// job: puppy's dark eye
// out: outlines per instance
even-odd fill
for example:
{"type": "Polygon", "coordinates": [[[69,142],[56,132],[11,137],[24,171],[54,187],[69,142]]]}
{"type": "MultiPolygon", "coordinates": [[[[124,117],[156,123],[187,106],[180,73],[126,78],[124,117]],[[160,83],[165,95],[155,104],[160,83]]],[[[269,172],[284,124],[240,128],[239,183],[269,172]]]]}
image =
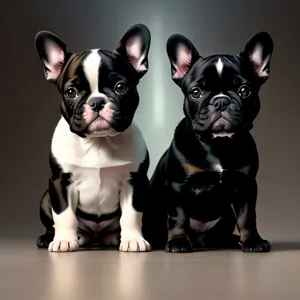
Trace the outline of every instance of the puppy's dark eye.
{"type": "Polygon", "coordinates": [[[191,98],[194,99],[199,99],[201,96],[201,92],[199,88],[193,88],[190,93],[191,98]]]}
{"type": "Polygon", "coordinates": [[[251,91],[249,87],[245,86],[242,86],[239,91],[239,93],[238,93],[240,97],[245,98],[249,97],[251,95],[251,91]]]}
{"type": "Polygon", "coordinates": [[[123,94],[127,92],[128,88],[126,84],[122,82],[118,83],[117,83],[115,87],[115,92],[118,94],[123,94]]]}
{"type": "Polygon", "coordinates": [[[78,93],[76,89],[72,87],[69,87],[66,92],[65,94],[67,98],[72,99],[76,98],[78,95],[78,93]]]}

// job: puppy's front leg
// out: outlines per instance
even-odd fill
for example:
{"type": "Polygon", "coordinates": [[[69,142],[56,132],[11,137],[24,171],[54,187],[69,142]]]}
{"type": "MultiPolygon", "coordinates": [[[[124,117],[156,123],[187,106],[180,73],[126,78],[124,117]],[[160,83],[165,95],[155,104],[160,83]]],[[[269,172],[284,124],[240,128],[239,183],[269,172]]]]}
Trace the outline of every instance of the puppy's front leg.
{"type": "Polygon", "coordinates": [[[75,189],[71,178],[71,174],[67,173],[68,174],[62,174],[61,178],[49,182],[49,189],[50,197],[52,205],[52,211],[55,230],[54,240],[49,244],[48,250],[51,252],[66,252],[75,251],[79,248],[77,232],[78,228],[78,221],[76,217],[75,212],[78,202],[78,195],[75,189]]]}
{"type": "MultiPolygon", "coordinates": [[[[122,213],[120,221],[121,231],[121,242],[119,247],[120,251],[129,252],[141,252],[150,251],[151,247],[149,243],[145,240],[142,234],[142,212],[138,211],[134,208],[134,203],[140,202],[144,200],[140,198],[144,195],[140,192],[141,187],[139,188],[135,185],[131,185],[131,182],[126,182],[121,191],[120,196],[120,204],[122,213]],[[137,199],[137,201],[134,201],[134,197],[138,197],[141,199],[137,199]]],[[[145,185],[145,192],[147,188],[145,185]]]]}
{"type": "Polygon", "coordinates": [[[189,221],[186,216],[184,210],[180,204],[180,194],[177,188],[166,185],[165,187],[165,191],[164,195],[168,202],[168,241],[165,247],[165,252],[172,252],[176,253],[181,252],[192,252],[193,248],[189,239],[187,232],[187,228],[189,225],[189,221]]]}
{"type": "Polygon", "coordinates": [[[269,252],[271,248],[270,243],[266,240],[262,239],[259,234],[257,229],[256,216],[257,187],[256,179],[250,176],[244,176],[239,182],[237,190],[237,196],[235,200],[234,205],[235,212],[237,216],[237,223],[241,238],[242,246],[242,250],[245,252],[269,252]]]}

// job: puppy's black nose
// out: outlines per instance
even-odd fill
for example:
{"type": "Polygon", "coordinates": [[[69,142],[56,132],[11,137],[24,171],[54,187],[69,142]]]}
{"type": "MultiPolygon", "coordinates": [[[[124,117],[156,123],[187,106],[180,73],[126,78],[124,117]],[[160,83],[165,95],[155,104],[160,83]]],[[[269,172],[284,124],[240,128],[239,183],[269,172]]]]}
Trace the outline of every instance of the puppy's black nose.
{"type": "Polygon", "coordinates": [[[93,111],[98,112],[102,109],[103,109],[103,108],[105,104],[105,99],[100,97],[97,97],[90,99],[88,102],[89,105],[93,111]]]}
{"type": "Polygon", "coordinates": [[[230,104],[231,103],[231,99],[227,96],[225,95],[220,96],[214,97],[214,100],[213,105],[216,110],[220,110],[222,111],[226,109],[230,104]]]}

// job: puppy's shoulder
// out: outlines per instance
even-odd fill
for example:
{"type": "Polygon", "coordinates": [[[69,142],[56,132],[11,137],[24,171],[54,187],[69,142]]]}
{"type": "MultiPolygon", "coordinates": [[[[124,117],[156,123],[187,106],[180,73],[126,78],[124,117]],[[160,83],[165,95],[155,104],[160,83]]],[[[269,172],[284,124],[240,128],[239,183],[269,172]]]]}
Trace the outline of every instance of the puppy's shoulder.
{"type": "Polygon", "coordinates": [[[133,162],[140,164],[148,157],[148,150],[142,131],[141,126],[135,121],[133,121],[129,128],[123,133],[118,136],[118,142],[121,146],[122,144],[123,152],[123,153],[126,152],[133,162]]]}

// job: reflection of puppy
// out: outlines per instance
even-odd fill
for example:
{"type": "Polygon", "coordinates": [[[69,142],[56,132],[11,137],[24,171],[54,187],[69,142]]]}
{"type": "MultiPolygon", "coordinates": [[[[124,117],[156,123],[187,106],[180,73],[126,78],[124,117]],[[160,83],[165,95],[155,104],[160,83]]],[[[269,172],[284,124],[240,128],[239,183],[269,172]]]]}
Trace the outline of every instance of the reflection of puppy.
{"type": "Polygon", "coordinates": [[[127,31],[116,50],[112,52],[100,48],[79,53],[70,53],[63,42],[54,34],[44,31],[37,33],[35,40],[36,47],[44,67],[46,79],[55,84],[60,94],[62,116],[57,125],[52,139],[50,159],[51,174],[49,180],[49,187],[42,199],[40,209],[40,217],[47,231],[37,241],[38,247],[48,247],[49,251],[75,251],[79,246],[90,245],[95,238],[108,245],[119,245],[121,251],[150,251],[150,245],[143,237],[141,231],[141,223],[144,197],[147,193],[148,183],[147,172],[149,164],[149,159],[147,147],[140,131],[132,121],[139,102],[137,87],[140,79],[148,70],[148,55],[150,44],[150,31],[143,25],[135,25],[127,31]]]}
{"type": "Polygon", "coordinates": [[[212,247],[240,247],[238,238],[232,234],[237,222],[243,251],[266,252],[270,250],[270,243],[261,238],[256,227],[256,207],[257,189],[256,178],[259,162],[255,143],[249,132],[260,108],[259,89],[269,76],[269,64],[273,49],[272,38],[266,33],[259,33],[251,38],[241,53],[237,56],[225,55],[215,55],[204,58],[200,56],[190,41],[181,35],[172,35],[167,42],[167,51],[171,64],[173,81],[179,85],[184,95],[184,111],[185,117],[176,128],[173,141],[160,160],[150,182],[151,202],[147,214],[144,214],[144,227],[145,237],[156,247],[160,242],[167,242],[165,250],[169,252],[185,252],[193,250],[192,245],[212,247]]]}

